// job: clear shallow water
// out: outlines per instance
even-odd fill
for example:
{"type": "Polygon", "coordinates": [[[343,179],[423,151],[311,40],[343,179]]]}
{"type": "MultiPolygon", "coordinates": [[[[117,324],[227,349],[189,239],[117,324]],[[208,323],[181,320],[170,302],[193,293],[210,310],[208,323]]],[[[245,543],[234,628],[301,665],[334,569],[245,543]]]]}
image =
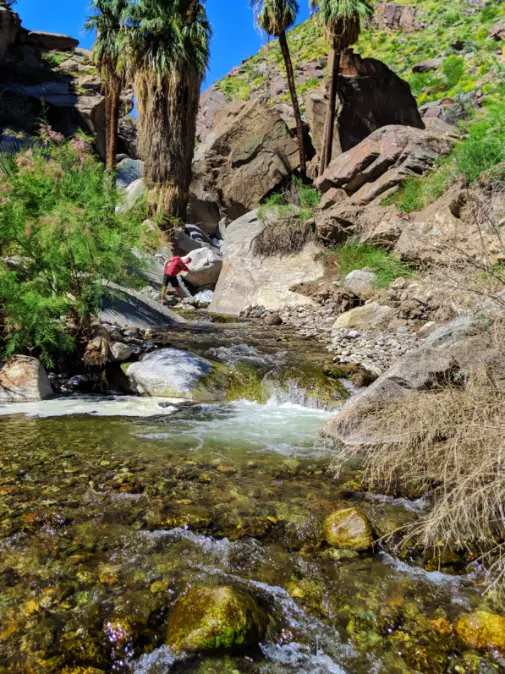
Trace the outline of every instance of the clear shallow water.
{"type": "Polygon", "coordinates": [[[159,401],[133,398],[81,399],[71,398],[22,409],[13,405],[0,421],[0,671],[93,674],[104,672],[227,674],[351,674],[421,672],[500,672],[492,657],[466,649],[451,635],[439,634],[429,622],[444,616],[450,624],[463,612],[483,604],[472,576],[458,578],[426,571],[389,554],[363,555],[337,561],[327,556],[319,534],[325,516],[340,506],[360,504],[379,528],[396,512],[413,513],[400,504],[366,501],[352,490],[352,473],[335,480],[318,433],[330,414],[273,398],[266,406],[245,402],[212,406],[159,407],[159,401]],[[250,653],[198,658],[177,657],[165,647],[167,615],[174,600],[191,584],[230,583],[252,592],[275,619],[261,646],[250,653]],[[474,669],[464,664],[471,657],[474,669]]]}

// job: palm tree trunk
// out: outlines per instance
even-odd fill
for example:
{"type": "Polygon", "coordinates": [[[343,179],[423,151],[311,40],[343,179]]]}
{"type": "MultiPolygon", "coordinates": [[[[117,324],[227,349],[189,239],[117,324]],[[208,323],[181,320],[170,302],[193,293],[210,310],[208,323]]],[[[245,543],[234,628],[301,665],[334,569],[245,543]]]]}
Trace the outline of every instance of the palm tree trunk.
{"type": "Polygon", "coordinates": [[[107,141],[106,164],[107,171],[114,173],[116,169],[117,149],[118,142],[119,120],[120,108],[121,104],[120,91],[120,87],[111,87],[112,91],[110,96],[109,117],[107,125],[107,141]]]}
{"type": "Polygon", "coordinates": [[[300,173],[303,180],[305,180],[306,174],[306,163],[302,122],[293,69],[286,33],[284,31],[279,34],[279,41],[285,64],[287,75],[288,84],[294,112],[299,150],[300,162],[300,173]]]}
{"type": "Polygon", "coordinates": [[[197,79],[188,80],[184,75],[168,77],[161,83],[155,83],[148,73],[140,73],[136,79],[136,89],[139,112],[139,153],[145,164],[145,176],[150,188],[155,194],[151,202],[152,208],[161,218],[161,228],[168,238],[175,219],[185,221],[192,174],[192,163],[194,151],[196,131],[196,118],[198,110],[200,86],[201,82],[197,79]]]}
{"type": "Polygon", "coordinates": [[[105,86],[104,95],[105,117],[104,139],[105,147],[105,151],[106,169],[107,167],[108,148],[110,131],[111,107],[111,89],[110,85],[106,81],[105,86]]]}
{"type": "Polygon", "coordinates": [[[324,138],[320,161],[319,175],[322,175],[332,159],[336,108],[336,102],[341,53],[333,50],[331,61],[331,72],[329,98],[324,134],[324,138]]]}

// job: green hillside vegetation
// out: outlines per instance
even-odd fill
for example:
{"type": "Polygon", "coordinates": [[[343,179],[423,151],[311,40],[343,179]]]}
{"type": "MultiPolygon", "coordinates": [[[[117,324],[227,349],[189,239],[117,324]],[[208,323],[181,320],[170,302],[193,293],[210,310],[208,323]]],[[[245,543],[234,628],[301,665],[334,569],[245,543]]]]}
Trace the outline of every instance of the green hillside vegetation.
{"type": "MultiPolygon", "coordinates": [[[[465,94],[479,90],[487,97],[497,95],[499,83],[505,76],[505,62],[501,45],[489,36],[491,26],[505,17],[505,4],[498,0],[493,0],[480,10],[469,0],[462,0],[457,7],[452,3],[441,3],[436,0],[408,0],[402,4],[412,5],[419,9],[418,20],[423,29],[409,34],[399,31],[382,30],[374,26],[363,31],[355,51],[363,56],[380,59],[400,76],[408,81],[419,104],[437,100],[446,97],[464,98],[465,94]],[[437,57],[445,59],[439,71],[419,74],[412,72],[412,66],[418,62],[437,57]]],[[[265,85],[264,64],[275,65],[285,77],[282,55],[277,41],[273,41],[256,55],[244,62],[235,76],[229,75],[217,83],[216,87],[225,93],[229,99],[247,99],[254,93],[271,98],[265,85]]],[[[327,45],[320,28],[310,19],[289,32],[288,37],[295,69],[319,59],[326,65],[327,45]]],[[[316,77],[298,85],[299,96],[303,99],[307,92],[318,87],[321,82],[316,77]]],[[[270,101],[288,100],[288,95],[270,101]]]]}

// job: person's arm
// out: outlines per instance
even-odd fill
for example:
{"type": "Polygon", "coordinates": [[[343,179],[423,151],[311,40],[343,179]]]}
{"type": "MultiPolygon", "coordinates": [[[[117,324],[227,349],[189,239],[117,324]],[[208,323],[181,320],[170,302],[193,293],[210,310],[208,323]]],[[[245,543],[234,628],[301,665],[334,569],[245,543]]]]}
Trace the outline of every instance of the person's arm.
{"type": "Polygon", "coordinates": [[[181,260],[181,270],[186,272],[190,271],[189,267],[184,263],[181,260]]]}

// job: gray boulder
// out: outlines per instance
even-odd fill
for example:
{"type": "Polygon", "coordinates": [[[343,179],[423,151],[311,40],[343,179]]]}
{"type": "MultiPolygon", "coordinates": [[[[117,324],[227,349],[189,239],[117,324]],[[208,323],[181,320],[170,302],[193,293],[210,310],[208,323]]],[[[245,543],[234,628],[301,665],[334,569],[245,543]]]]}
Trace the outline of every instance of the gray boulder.
{"type": "Polygon", "coordinates": [[[140,361],[123,368],[129,381],[131,390],[141,395],[171,398],[179,398],[198,401],[209,401],[222,399],[224,395],[224,389],[220,389],[218,377],[213,377],[214,367],[212,363],[202,358],[176,349],[166,348],[148,354],[140,361]]]}
{"type": "Polygon", "coordinates": [[[223,264],[222,258],[218,251],[206,247],[192,251],[191,256],[191,261],[188,265],[190,271],[185,274],[184,278],[192,285],[198,288],[209,287],[214,287],[219,278],[223,264]]]}
{"type": "Polygon", "coordinates": [[[267,226],[258,216],[258,211],[253,211],[231,223],[227,228],[222,248],[223,266],[210,308],[214,312],[238,315],[248,307],[255,306],[262,306],[268,311],[275,312],[287,306],[314,304],[312,299],[293,290],[294,286],[303,282],[317,281],[325,276],[325,270],[321,261],[315,258],[320,249],[314,242],[308,242],[299,253],[287,256],[256,257],[252,251],[253,239],[267,226]]]}
{"type": "Polygon", "coordinates": [[[146,190],[146,184],[144,178],[138,178],[129,184],[123,191],[121,202],[117,207],[119,212],[126,212],[130,210],[145,196],[146,190]]]}
{"type": "Polygon", "coordinates": [[[131,327],[143,329],[169,327],[186,322],[183,318],[143,293],[108,282],[99,318],[102,323],[117,325],[123,327],[131,327]]]}
{"type": "Polygon", "coordinates": [[[112,356],[115,361],[119,362],[123,362],[128,360],[133,356],[133,351],[130,346],[124,343],[120,342],[116,342],[111,345],[110,351],[112,356]]]}
{"type": "Polygon", "coordinates": [[[354,270],[347,275],[344,280],[344,287],[351,292],[358,296],[362,296],[373,291],[378,279],[375,273],[365,270],[354,270]]]}
{"type": "Polygon", "coordinates": [[[3,364],[0,370],[0,403],[36,401],[42,400],[52,395],[53,391],[45,370],[38,359],[31,357],[20,355],[12,358],[3,364]]]}

